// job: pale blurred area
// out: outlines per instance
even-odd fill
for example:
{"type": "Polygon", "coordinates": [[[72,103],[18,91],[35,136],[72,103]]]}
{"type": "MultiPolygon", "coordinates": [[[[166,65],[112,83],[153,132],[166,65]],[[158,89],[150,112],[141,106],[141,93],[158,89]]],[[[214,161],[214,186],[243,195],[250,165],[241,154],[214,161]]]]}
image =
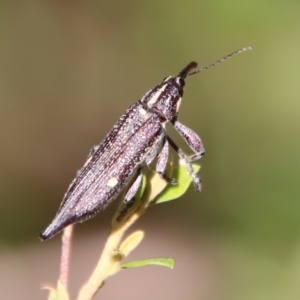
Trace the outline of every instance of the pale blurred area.
{"type": "MultiPolygon", "coordinates": [[[[146,231],[145,241],[127,260],[155,257],[174,257],[177,263],[174,271],[157,266],[127,270],[109,279],[95,299],[195,299],[215,300],[300,299],[300,140],[300,32],[300,1],[272,1],[79,1],[3,1],[0,6],[0,299],[47,299],[47,292],[39,289],[45,283],[55,284],[59,274],[60,235],[47,242],[40,242],[38,236],[52,220],[63,196],[78,169],[82,166],[91,147],[99,143],[126,109],[166,76],[175,75],[193,59],[202,67],[241,47],[253,45],[255,50],[240,55],[206,72],[188,78],[179,118],[182,123],[194,129],[202,138],[207,153],[201,162],[202,194],[196,194],[192,187],[182,199],[153,207],[134,227],[146,231]]],[[[71,265],[70,289],[73,300],[81,284],[86,280],[97,260],[105,241],[117,202],[93,219],[76,227],[71,265]]],[[[172,128],[168,128],[171,136],[188,152],[188,149],[172,128]]]]}

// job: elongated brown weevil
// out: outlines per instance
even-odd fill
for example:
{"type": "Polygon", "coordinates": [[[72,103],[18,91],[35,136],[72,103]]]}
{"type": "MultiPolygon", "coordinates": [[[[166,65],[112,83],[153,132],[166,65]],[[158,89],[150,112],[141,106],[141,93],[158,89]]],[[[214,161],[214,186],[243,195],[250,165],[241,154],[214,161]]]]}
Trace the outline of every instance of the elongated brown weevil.
{"type": "Polygon", "coordinates": [[[177,116],[183,95],[184,86],[186,77],[199,73],[210,68],[239,53],[252,49],[252,47],[245,47],[234,52],[206,67],[193,72],[190,71],[198,66],[196,62],[191,62],[175,77],[167,77],[159,84],[146,93],[140,100],[127,109],[101,143],[90,151],[87,161],[67,190],[56,216],[52,222],[40,236],[43,241],[52,237],[68,225],[90,218],[103,209],[132,181],[125,195],[124,202],[129,203],[138,191],[142,181],[142,166],[150,164],[157,156],[156,172],[171,185],[176,184],[176,180],[170,178],[164,173],[168,158],[169,146],[173,148],[185,163],[187,171],[192,178],[196,191],[201,191],[201,181],[197,174],[193,172],[191,163],[201,158],[204,154],[204,148],[201,140],[196,133],[179,122],[177,116]],[[167,122],[171,123],[195,154],[186,156],[167,134],[165,128],[167,122]]]}

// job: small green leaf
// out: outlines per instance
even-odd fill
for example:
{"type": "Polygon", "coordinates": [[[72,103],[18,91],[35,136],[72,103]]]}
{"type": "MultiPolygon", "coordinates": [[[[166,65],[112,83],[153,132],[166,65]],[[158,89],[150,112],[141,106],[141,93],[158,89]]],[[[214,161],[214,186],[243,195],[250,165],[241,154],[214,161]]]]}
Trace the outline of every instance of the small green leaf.
{"type": "Polygon", "coordinates": [[[139,260],[125,263],[121,265],[121,268],[125,269],[128,268],[132,268],[145,266],[150,265],[158,265],[171,268],[172,269],[174,268],[175,264],[175,263],[174,259],[170,258],[153,258],[151,259],[139,260]]]}
{"type": "MultiPolygon", "coordinates": [[[[181,196],[185,193],[189,186],[192,181],[192,177],[188,173],[186,169],[185,165],[181,165],[176,168],[174,168],[172,177],[176,179],[178,183],[176,183],[178,184],[173,186],[168,184],[167,188],[162,191],[155,200],[155,203],[160,203],[173,200],[180,197],[181,196]]],[[[194,172],[198,172],[200,168],[200,166],[196,164],[192,164],[194,172]]]]}
{"type": "Polygon", "coordinates": [[[142,231],[136,231],[126,238],[122,243],[119,248],[119,250],[124,256],[125,257],[129,255],[131,251],[135,249],[140,243],[142,240],[144,236],[144,232],[142,231]]]}
{"type": "Polygon", "coordinates": [[[139,190],[137,194],[137,198],[141,198],[143,196],[146,186],[146,181],[145,176],[143,176],[141,188],[139,190]]]}

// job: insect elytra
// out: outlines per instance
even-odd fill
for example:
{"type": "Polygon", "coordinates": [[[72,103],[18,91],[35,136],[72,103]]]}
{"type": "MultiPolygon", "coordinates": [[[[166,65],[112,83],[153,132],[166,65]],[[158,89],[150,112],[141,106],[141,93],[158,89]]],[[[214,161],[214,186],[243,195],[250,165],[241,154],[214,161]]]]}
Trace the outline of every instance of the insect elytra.
{"type": "Polygon", "coordinates": [[[176,76],[168,76],[160,83],[149,91],[138,101],[126,110],[101,143],[90,151],[87,160],[82,169],[78,171],[76,177],[70,185],[63,199],[55,218],[40,236],[42,240],[48,240],[68,225],[84,221],[107,207],[111,201],[115,199],[123,189],[127,188],[123,201],[129,205],[133,200],[142,182],[143,171],[142,167],[150,164],[157,157],[156,171],[164,180],[173,185],[177,183],[175,179],[168,177],[165,173],[170,146],[175,150],[182,162],[183,161],[197,191],[201,191],[201,180],[192,168],[191,163],[201,158],[205,152],[201,139],[195,132],[178,121],[177,117],[184,91],[186,77],[199,73],[210,68],[239,53],[252,49],[252,47],[245,47],[234,52],[206,67],[192,72],[197,66],[197,62],[191,62],[176,76]],[[168,121],[172,124],[194,153],[188,157],[167,134],[165,126],[168,121]]]}

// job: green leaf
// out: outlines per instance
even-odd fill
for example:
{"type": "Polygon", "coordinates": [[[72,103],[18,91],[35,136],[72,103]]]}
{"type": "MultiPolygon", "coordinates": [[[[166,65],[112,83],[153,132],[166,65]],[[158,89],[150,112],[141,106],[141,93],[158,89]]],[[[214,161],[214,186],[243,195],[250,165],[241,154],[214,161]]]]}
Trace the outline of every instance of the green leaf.
{"type": "MultiPolygon", "coordinates": [[[[178,183],[178,184],[173,186],[169,184],[155,200],[155,203],[160,203],[173,200],[178,198],[184,194],[192,181],[192,177],[188,173],[186,169],[185,165],[181,165],[176,168],[174,168],[172,177],[176,179],[178,183]]],[[[196,164],[192,164],[192,165],[194,172],[198,172],[200,168],[200,166],[196,164]]]]}
{"type": "Polygon", "coordinates": [[[144,232],[142,231],[136,231],[126,238],[122,243],[119,248],[119,250],[124,256],[125,257],[129,255],[131,251],[135,249],[140,243],[142,240],[144,236],[144,232]]]}
{"type": "Polygon", "coordinates": [[[125,263],[121,265],[121,268],[125,269],[127,268],[131,268],[140,267],[148,265],[158,265],[171,268],[172,269],[174,268],[175,264],[175,263],[174,259],[170,258],[153,258],[151,259],[139,260],[125,263]]]}

